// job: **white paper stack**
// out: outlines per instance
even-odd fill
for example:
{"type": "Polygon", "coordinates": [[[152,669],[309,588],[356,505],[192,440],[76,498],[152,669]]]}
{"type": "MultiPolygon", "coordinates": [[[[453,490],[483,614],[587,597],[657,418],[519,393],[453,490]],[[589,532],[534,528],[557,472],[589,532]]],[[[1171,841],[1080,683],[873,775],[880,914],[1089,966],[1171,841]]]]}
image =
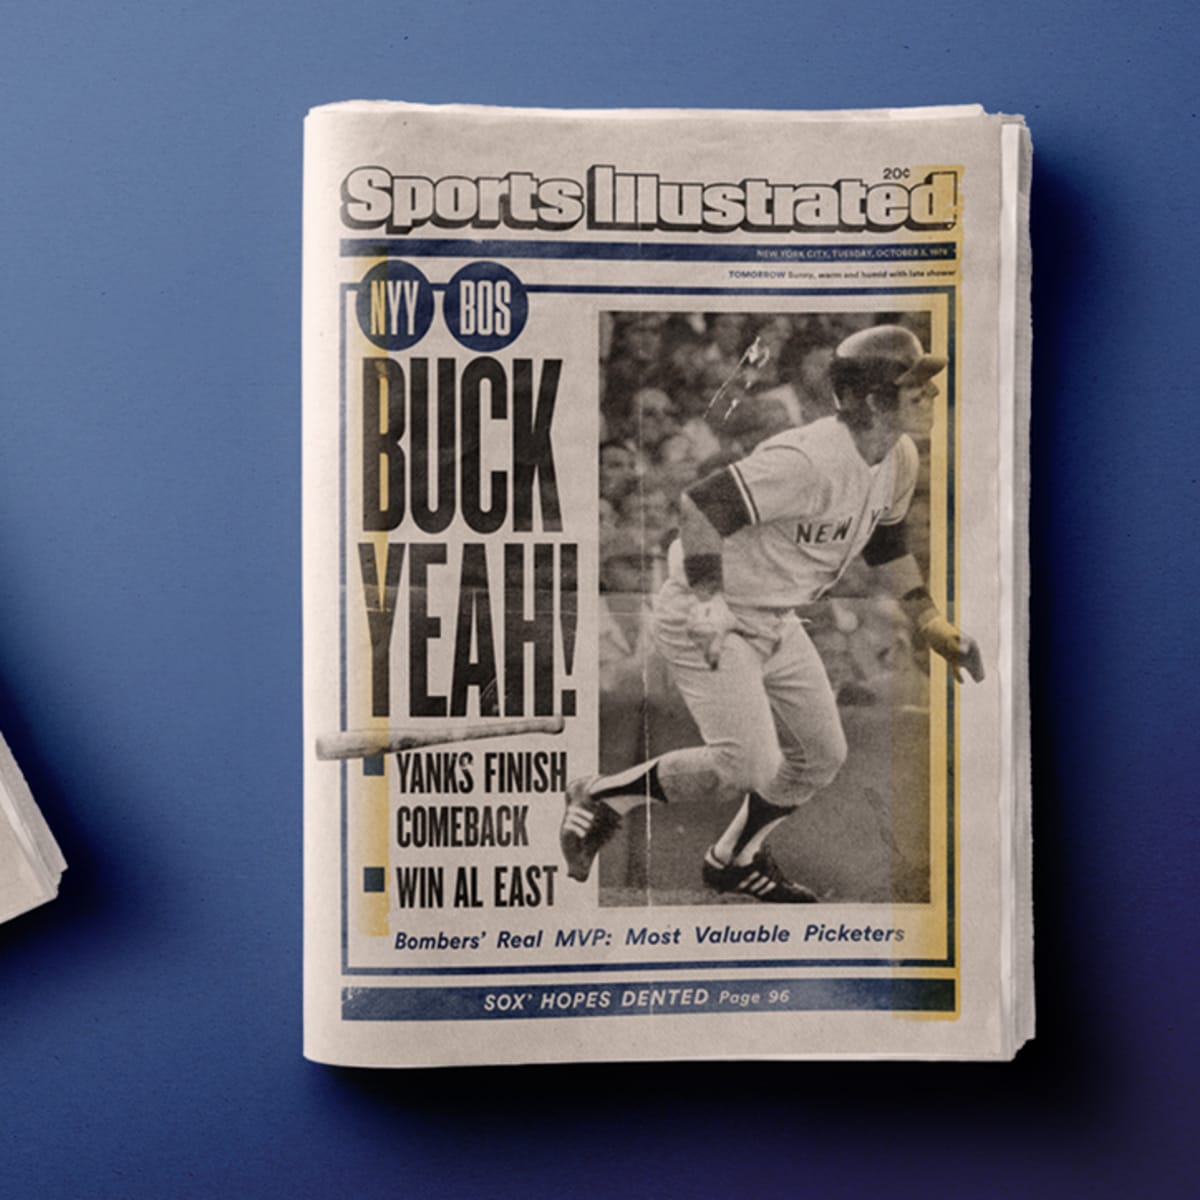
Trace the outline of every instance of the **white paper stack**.
{"type": "Polygon", "coordinates": [[[0,921],[5,921],[54,898],[66,863],[7,744],[0,736],[0,921]]]}
{"type": "Polygon", "coordinates": [[[307,117],[304,213],[305,1051],[316,1061],[370,1067],[634,1059],[1010,1059],[1034,1031],[1028,684],[1029,136],[1022,119],[971,106],[850,112],[584,111],[354,101],[317,108],[307,117]]]}

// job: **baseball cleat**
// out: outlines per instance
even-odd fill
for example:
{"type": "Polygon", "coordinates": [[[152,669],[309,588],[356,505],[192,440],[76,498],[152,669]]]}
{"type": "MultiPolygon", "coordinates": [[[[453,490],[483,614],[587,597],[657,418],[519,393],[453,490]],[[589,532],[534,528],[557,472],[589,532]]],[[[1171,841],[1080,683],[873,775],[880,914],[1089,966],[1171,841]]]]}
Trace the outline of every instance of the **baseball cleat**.
{"type": "Polygon", "coordinates": [[[593,797],[588,793],[589,779],[578,779],[569,784],[565,796],[566,806],[560,830],[560,845],[571,879],[586,882],[596,855],[620,827],[621,819],[618,813],[604,801],[593,797]]]}
{"type": "Polygon", "coordinates": [[[813,891],[788,879],[765,847],[746,865],[721,865],[710,848],[705,855],[702,871],[703,882],[709,887],[719,892],[743,895],[762,902],[783,903],[818,903],[818,897],[813,891]]]}

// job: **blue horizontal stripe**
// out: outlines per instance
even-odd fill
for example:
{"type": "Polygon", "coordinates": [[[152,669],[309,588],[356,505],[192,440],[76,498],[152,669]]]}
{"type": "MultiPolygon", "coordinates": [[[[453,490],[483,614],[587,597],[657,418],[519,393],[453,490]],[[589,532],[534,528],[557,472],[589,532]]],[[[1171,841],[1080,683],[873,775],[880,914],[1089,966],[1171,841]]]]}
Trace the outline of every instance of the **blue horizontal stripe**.
{"type": "Polygon", "coordinates": [[[755,262],[764,272],[802,263],[901,261],[953,261],[958,248],[955,242],[899,244],[840,244],[824,246],[785,246],[766,244],[715,244],[707,243],[552,241],[484,239],[462,239],[348,238],[341,241],[340,252],[343,257],[400,258],[434,257],[518,259],[522,258],[611,260],[755,262]]]}
{"type": "Polygon", "coordinates": [[[734,1012],[829,1011],[866,1011],[952,1013],[955,1005],[955,981],[948,979],[795,979],[774,979],[560,985],[412,988],[349,987],[342,991],[342,1018],[351,1021],[429,1021],[522,1019],[734,1012]]]}

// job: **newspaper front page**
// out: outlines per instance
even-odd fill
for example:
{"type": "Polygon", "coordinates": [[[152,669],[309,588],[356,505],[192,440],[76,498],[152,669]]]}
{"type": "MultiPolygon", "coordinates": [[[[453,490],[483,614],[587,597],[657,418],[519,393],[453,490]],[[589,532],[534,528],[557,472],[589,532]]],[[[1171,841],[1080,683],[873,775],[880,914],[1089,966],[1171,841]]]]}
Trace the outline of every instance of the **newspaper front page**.
{"type": "Polygon", "coordinates": [[[513,110],[362,101],[314,109],[306,123],[304,290],[305,1054],[322,1062],[371,1066],[668,1058],[1010,1058],[1033,1030],[1025,653],[1025,442],[1028,374],[1027,137],[1023,122],[972,107],[839,113],[513,110]]]}

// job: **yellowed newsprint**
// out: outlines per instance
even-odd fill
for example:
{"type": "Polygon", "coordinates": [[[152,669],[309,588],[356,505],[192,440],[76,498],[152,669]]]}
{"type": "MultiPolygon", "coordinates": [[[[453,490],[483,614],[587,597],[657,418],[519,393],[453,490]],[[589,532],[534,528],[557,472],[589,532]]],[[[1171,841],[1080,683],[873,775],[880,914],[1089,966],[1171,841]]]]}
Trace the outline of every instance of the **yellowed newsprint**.
{"type": "Polygon", "coordinates": [[[359,101],[316,108],[306,119],[304,250],[305,1055],[322,1062],[380,1067],[588,1060],[716,1058],[1010,1059],[1033,1031],[1026,643],[1026,436],[1028,412],[1028,138],[1022,120],[967,107],[855,112],[549,111],[359,101]]]}

